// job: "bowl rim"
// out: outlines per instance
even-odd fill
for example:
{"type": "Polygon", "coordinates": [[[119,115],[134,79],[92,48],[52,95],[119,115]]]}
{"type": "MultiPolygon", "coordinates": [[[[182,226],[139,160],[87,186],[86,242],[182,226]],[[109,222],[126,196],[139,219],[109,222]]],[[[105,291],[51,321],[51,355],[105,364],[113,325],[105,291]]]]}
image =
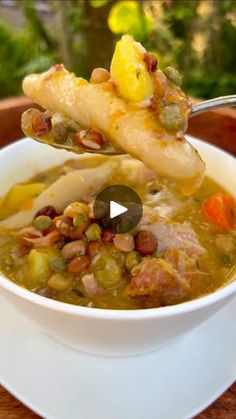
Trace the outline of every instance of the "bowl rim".
{"type": "MultiPolygon", "coordinates": [[[[26,300],[31,303],[54,311],[92,319],[121,320],[134,320],[169,317],[199,310],[207,306],[210,306],[218,302],[236,294],[236,280],[233,279],[212,293],[204,295],[196,299],[169,306],[162,307],[132,310],[114,309],[106,309],[83,306],[79,306],[54,300],[48,299],[18,285],[0,273],[0,287],[4,289],[9,293],[21,299],[26,300]]],[[[208,148],[213,148],[232,161],[236,160],[234,156],[216,146],[191,136],[185,136],[196,144],[203,143],[208,148]]],[[[0,155],[17,145],[22,145],[30,140],[26,138],[24,138],[4,147],[0,151],[0,155]]]]}

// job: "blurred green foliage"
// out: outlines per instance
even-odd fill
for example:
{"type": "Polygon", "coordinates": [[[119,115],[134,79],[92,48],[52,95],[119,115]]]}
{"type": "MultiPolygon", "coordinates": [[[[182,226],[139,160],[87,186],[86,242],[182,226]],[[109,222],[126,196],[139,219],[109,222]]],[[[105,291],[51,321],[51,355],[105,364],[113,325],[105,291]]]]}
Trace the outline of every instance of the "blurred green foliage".
{"type": "Polygon", "coordinates": [[[140,3],[136,1],[130,0],[124,1],[119,1],[111,8],[108,19],[108,25],[111,31],[115,34],[121,34],[128,33],[133,35],[135,39],[141,42],[148,40],[148,36],[153,32],[154,28],[153,21],[144,11],[140,3]]]}
{"type": "Polygon", "coordinates": [[[184,87],[189,94],[200,97],[207,98],[236,92],[236,5],[235,0],[114,0],[43,0],[47,9],[46,14],[41,12],[38,0],[15,0],[14,6],[23,17],[23,26],[19,28],[9,24],[4,17],[0,18],[0,98],[21,93],[21,80],[28,73],[45,70],[56,62],[64,62],[67,67],[78,74],[88,77],[93,67],[100,66],[109,67],[115,41],[124,33],[130,33],[149,50],[156,54],[161,68],[167,65],[176,66],[184,76],[184,87]]]}

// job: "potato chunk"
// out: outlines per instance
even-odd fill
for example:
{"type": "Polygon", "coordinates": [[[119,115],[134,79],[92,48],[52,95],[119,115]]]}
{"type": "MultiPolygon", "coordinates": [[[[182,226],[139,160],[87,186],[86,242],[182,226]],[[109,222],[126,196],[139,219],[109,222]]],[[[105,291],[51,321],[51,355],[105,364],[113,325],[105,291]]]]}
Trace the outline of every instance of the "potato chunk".
{"type": "Polygon", "coordinates": [[[8,193],[2,202],[0,209],[0,218],[3,218],[15,213],[21,209],[23,209],[24,205],[28,204],[30,206],[32,200],[40,194],[42,193],[46,186],[44,183],[33,183],[29,184],[16,184],[8,193]]]}
{"type": "Polygon", "coordinates": [[[27,275],[28,286],[32,289],[33,289],[38,286],[45,284],[51,273],[51,270],[49,265],[48,256],[45,254],[34,249],[32,250],[31,250],[28,256],[28,277],[27,275]]]}
{"type": "Polygon", "coordinates": [[[153,86],[151,78],[143,58],[145,51],[143,47],[138,43],[129,35],[125,35],[117,42],[113,57],[112,59],[110,71],[111,77],[116,83],[117,89],[120,96],[129,101],[139,102],[149,99],[153,94],[153,86]]]}

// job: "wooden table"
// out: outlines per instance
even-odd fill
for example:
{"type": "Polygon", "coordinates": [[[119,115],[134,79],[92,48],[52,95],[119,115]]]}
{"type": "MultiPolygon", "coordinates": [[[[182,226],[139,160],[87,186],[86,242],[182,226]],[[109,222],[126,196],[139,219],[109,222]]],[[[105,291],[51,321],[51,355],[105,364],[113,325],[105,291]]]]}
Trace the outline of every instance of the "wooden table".
{"type": "MultiPolygon", "coordinates": [[[[194,135],[214,144],[236,155],[236,110],[225,109],[207,113],[197,116],[190,120],[188,133],[194,135]]],[[[0,147],[23,136],[20,127],[20,117],[22,112],[30,106],[31,101],[23,97],[19,98],[12,98],[0,101],[0,147]]],[[[222,395],[213,405],[197,416],[197,419],[236,419],[236,383],[231,388],[222,395]]],[[[39,417],[28,409],[22,403],[17,400],[0,386],[0,419],[35,419],[39,417]]]]}

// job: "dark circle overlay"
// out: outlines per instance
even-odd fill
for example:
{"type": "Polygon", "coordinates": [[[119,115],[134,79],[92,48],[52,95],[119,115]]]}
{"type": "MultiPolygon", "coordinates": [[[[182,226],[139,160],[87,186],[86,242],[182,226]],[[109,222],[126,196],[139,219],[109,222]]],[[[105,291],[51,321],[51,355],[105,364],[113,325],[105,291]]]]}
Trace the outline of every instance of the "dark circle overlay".
{"type": "Polygon", "coordinates": [[[134,229],[139,223],[142,217],[143,210],[142,203],[141,199],[135,191],[129,187],[124,185],[113,185],[102,190],[97,196],[94,205],[93,209],[95,218],[100,220],[103,227],[108,228],[115,234],[120,233],[126,233],[134,229]],[[127,208],[127,211],[113,218],[110,218],[110,202],[113,201],[127,208]]]}

